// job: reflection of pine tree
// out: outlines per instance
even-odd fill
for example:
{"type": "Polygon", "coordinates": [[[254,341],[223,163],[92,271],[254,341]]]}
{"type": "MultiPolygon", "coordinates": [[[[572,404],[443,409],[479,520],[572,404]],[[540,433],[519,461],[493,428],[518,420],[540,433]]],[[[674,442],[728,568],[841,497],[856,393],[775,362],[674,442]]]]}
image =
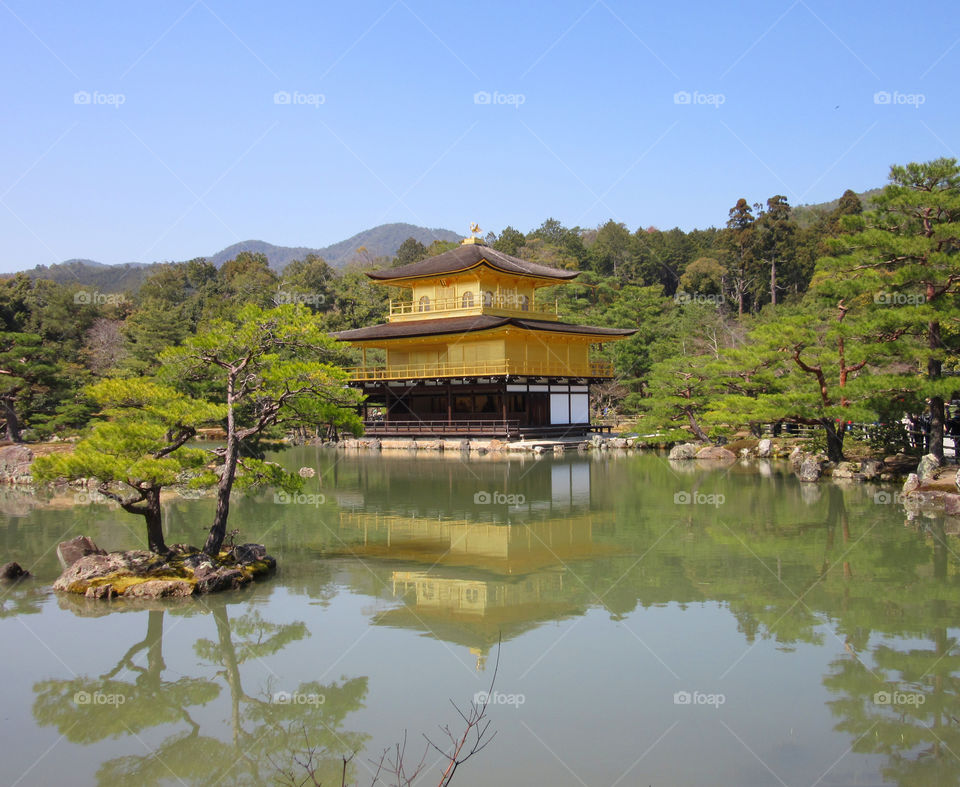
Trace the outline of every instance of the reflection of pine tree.
{"type": "Polygon", "coordinates": [[[146,637],[129,648],[112,669],[98,678],[81,676],[68,680],[51,680],[35,683],[34,715],[40,725],[52,725],[71,742],[90,744],[109,738],[138,736],[141,731],[164,724],[176,724],[181,728],[148,753],[119,757],[103,763],[98,773],[99,784],[160,784],[174,779],[184,784],[211,785],[222,783],[245,785],[269,783],[274,775],[273,761],[282,761],[296,743],[290,736],[307,734],[323,748],[332,771],[342,767],[340,757],[362,748],[368,736],[340,730],[346,716],[362,704],[367,689],[367,678],[346,679],[325,686],[313,681],[296,687],[297,693],[324,696],[323,704],[275,704],[268,693],[260,698],[247,693],[242,684],[241,666],[274,655],[287,645],[308,635],[303,623],[276,624],[263,620],[259,612],[246,613],[231,624],[224,604],[212,608],[217,634],[216,640],[199,640],[194,647],[199,657],[223,667],[217,674],[230,692],[231,741],[201,734],[201,725],[192,718],[188,709],[215,700],[222,690],[216,679],[183,677],[168,680],[162,646],[164,611],[149,611],[146,637]],[[83,703],[83,698],[97,694],[123,697],[119,704],[83,703]],[[138,657],[145,653],[145,665],[138,657]]]}
{"type": "Polygon", "coordinates": [[[342,767],[341,758],[361,749],[368,736],[340,730],[346,715],[361,706],[367,690],[367,678],[346,679],[327,685],[314,681],[294,687],[279,687],[293,695],[323,697],[322,704],[272,702],[270,694],[260,697],[250,696],[242,686],[240,668],[243,664],[267,658],[293,641],[301,639],[308,633],[303,623],[277,624],[264,621],[258,611],[246,613],[230,623],[226,607],[217,605],[212,611],[217,625],[218,641],[199,640],[194,648],[200,657],[224,667],[221,673],[231,691],[233,743],[245,766],[254,781],[260,778],[269,782],[273,768],[272,762],[282,761],[300,740],[307,739],[325,755],[317,774],[332,780],[342,767]]]}

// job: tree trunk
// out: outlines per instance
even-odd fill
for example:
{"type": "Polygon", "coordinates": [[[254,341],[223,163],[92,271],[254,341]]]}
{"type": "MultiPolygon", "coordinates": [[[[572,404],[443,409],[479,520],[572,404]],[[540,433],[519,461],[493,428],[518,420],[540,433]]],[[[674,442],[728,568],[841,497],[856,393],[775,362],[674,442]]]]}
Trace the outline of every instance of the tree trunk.
{"type": "Polygon", "coordinates": [[[934,455],[942,464],[944,461],[944,437],[945,415],[945,405],[943,397],[932,397],[930,400],[930,412],[929,433],[928,452],[934,455]]]}
{"type": "Polygon", "coordinates": [[[211,527],[203,549],[204,553],[215,558],[219,553],[226,535],[226,529],[229,512],[230,498],[239,456],[239,444],[237,439],[233,405],[234,383],[232,376],[228,381],[227,442],[224,458],[224,468],[218,484],[217,495],[217,506],[213,523],[211,527]]]}
{"type": "Polygon", "coordinates": [[[838,432],[835,422],[830,419],[823,419],[821,422],[825,431],[827,444],[827,455],[829,460],[833,462],[838,462],[843,461],[843,443],[844,433],[843,428],[838,432]]]}
{"type": "Polygon", "coordinates": [[[160,555],[166,554],[168,550],[165,544],[162,526],[162,511],[160,503],[160,487],[147,490],[146,509],[145,515],[147,530],[149,550],[160,555]]]}
{"type": "Polygon", "coordinates": [[[700,441],[709,442],[709,438],[698,423],[695,418],[692,411],[688,410],[686,412],[690,426],[694,434],[700,441]]]}
{"type": "Polygon", "coordinates": [[[22,442],[21,432],[19,420],[14,405],[14,399],[5,397],[3,400],[3,411],[6,422],[6,439],[12,442],[18,443],[22,442]]]}
{"type": "Polygon", "coordinates": [[[213,523],[202,551],[209,556],[216,557],[219,553],[225,538],[230,502],[230,496],[235,475],[238,458],[238,449],[237,442],[235,438],[228,440],[227,449],[225,455],[225,465],[217,489],[217,506],[213,523]]]}
{"type": "Polygon", "coordinates": [[[771,262],[771,274],[770,283],[771,303],[774,307],[777,303],[776,294],[776,262],[774,258],[771,262]]]}
{"type": "Polygon", "coordinates": [[[149,551],[159,555],[166,555],[169,551],[165,544],[162,526],[162,509],[160,503],[160,486],[143,489],[144,501],[122,506],[126,511],[144,516],[146,524],[149,551]]]}
{"type": "MultiPolygon", "coordinates": [[[[929,439],[927,451],[937,457],[941,464],[944,462],[944,435],[945,415],[944,398],[935,396],[930,399],[929,439]]],[[[939,322],[929,322],[928,331],[928,348],[936,351],[942,347],[940,326],[939,322]]],[[[940,379],[942,371],[942,360],[932,357],[928,361],[928,379],[940,379]]]]}

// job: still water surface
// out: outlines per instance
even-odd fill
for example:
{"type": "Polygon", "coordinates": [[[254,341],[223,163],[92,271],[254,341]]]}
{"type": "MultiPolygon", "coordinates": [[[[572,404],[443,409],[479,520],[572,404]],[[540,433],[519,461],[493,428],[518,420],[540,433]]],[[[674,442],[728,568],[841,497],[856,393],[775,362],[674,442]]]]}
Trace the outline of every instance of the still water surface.
{"type": "MultiPolygon", "coordinates": [[[[498,734],[489,747],[457,772],[456,785],[952,785],[960,782],[960,654],[958,650],[960,541],[937,515],[911,517],[876,485],[801,485],[777,464],[719,469],[674,465],[655,455],[552,458],[353,455],[300,447],[277,457],[291,468],[318,468],[296,500],[265,494],[237,500],[230,517],[242,540],[266,543],[282,567],[275,578],[234,594],[140,607],[57,597],[47,589],[59,572],[54,550],[57,541],[83,532],[110,550],[141,545],[140,520],[107,505],[9,492],[0,500],[0,557],[29,566],[38,579],[0,590],[0,783],[23,785],[271,784],[291,748],[290,727],[326,749],[333,770],[342,752],[360,751],[349,767],[357,784],[370,784],[370,760],[406,733],[412,761],[422,754],[422,733],[441,743],[440,724],[459,730],[450,699],[464,706],[489,687],[501,637],[500,667],[488,713],[498,734]]],[[[173,498],[166,504],[167,542],[200,543],[213,513],[213,501],[173,498]]],[[[436,784],[436,768],[420,784],[436,784]]]]}

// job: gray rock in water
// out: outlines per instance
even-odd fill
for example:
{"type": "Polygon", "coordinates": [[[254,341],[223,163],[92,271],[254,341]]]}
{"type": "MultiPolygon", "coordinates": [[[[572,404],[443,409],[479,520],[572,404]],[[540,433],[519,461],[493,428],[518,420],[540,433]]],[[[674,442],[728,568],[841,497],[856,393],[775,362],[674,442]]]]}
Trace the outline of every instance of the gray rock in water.
{"type": "Polygon", "coordinates": [[[852,479],[858,472],[856,463],[845,461],[844,462],[840,462],[833,468],[832,477],[839,479],[852,479]]]}
{"type": "Polygon", "coordinates": [[[302,478],[313,478],[316,474],[316,469],[309,467],[301,467],[298,472],[299,476],[302,478]]]}
{"type": "Polygon", "coordinates": [[[194,585],[184,580],[161,579],[147,581],[130,586],[123,594],[125,598],[145,598],[149,599],[164,598],[180,598],[189,596],[194,593],[194,585]]]}
{"type": "Polygon", "coordinates": [[[196,570],[194,576],[197,582],[196,591],[203,594],[238,588],[251,580],[240,570],[235,568],[217,568],[205,565],[196,570]]]}
{"type": "Polygon", "coordinates": [[[16,562],[10,562],[0,567],[0,580],[12,581],[31,576],[28,572],[24,569],[16,562]]]}
{"type": "Polygon", "coordinates": [[[791,452],[788,458],[791,470],[796,473],[799,472],[801,466],[807,457],[807,455],[801,450],[799,446],[796,446],[791,452]]]}
{"type": "Polygon", "coordinates": [[[756,455],[760,458],[767,458],[771,457],[773,452],[772,445],[772,440],[766,438],[760,440],[756,449],[756,455]]]}
{"type": "Polygon", "coordinates": [[[115,589],[112,584],[107,584],[103,585],[88,587],[84,594],[86,598],[102,600],[111,600],[117,596],[115,589]]]}
{"type": "Polygon", "coordinates": [[[920,481],[921,485],[936,479],[937,473],[941,465],[939,460],[934,454],[927,454],[922,457],[917,468],[916,473],[920,481]]]}
{"type": "Polygon", "coordinates": [[[821,462],[819,457],[811,455],[807,455],[800,466],[798,473],[799,480],[802,482],[815,482],[819,480],[822,470],[821,462]]]}
{"type": "Polygon", "coordinates": [[[668,458],[670,460],[691,460],[695,458],[701,447],[697,444],[693,443],[685,443],[676,445],[671,449],[668,458]]]}
{"type": "Polygon", "coordinates": [[[878,478],[884,470],[883,462],[873,459],[862,461],[860,471],[866,480],[873,480],[878,478]]]}
{"type": "Polygon", "coordinates": [[[903,494],[908,494],[917,490],[921,484],[918,475],[915,473],[910,473],[904,483],[902,490],[903,494]]]}
{"type": "Polygon", "coordinates": [[[68,541],[62,542],[58,545],[56,552],[61,566],[65,569],[70,567],[81,558],[91,554],[105,555],[106,552],[98,547],[91,539],[85,536],[78,536],[68,541]]]}
{"type": "Polygon", "coordinates": [[[700,449],[695,456],[696,460],[705,461],[724,462],[726,463],[733,462],[737,459],[734,453],[725,448],[717,446],[707,446],[700,449]]]}
{"type": "Polygon", "coordinates": [[[267,559],[268,555],[265,546],[261,544],[249,543],[236,546],[233,551],[234,559],[241,564],[245,564],[267,559]]]}
{"type": "Polygon", "coordinates": [[[87,586],[96,580],[115,574],[141,576],[153,571],[158,571],[168,567],[162,558],[148,551],[139,550],[120,553],[98,554],[89,554],[80,558],[65,570],[53,585],[53,589],[58,591],[85,592],[87,586]]]}

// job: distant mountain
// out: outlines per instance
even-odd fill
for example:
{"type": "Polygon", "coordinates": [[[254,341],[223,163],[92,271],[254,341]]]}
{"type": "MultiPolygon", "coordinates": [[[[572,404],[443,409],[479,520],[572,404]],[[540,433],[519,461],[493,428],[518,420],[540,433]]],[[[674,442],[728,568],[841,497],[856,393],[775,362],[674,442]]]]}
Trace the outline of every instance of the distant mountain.
{"type": "Polygon", "coordinates": [[[363,248],[367,259],[379,257],[393,257],[403,242],[411,236],[428,247],[434,240],[459,241],[462,237],[454,232],[442,229],[432,229],[406,223],[383,224],[361,232],[347,239],[323,248],[293,247],[277,246],[258,240],[244,241],[230,246],[214,255],[206,257],[208,261],[219,267],[225,262],[236,257],[238,253],[245,251],[265,254],[270,262],[270,267],[279,272],[291,261],[302,259],[310,253],[322,257],[333,267],[342,267],[361,256],[357,250],[363,248]]]}
{"type": "MultiPolygon", "coordinates": [[[[801,227],[805,227],[815,222],[818,216],[830,213],[838,207],[839,197],[829,202],[794,206],[790,214],[801,227]]],[[[882,188],[876,188],[857,193],[865,210],[871,209],[873,198],[881,193],[882,188]]]]}
{"type": "Polygon", "coordinates": [[[272,269],[279,272],[291,262],[298,259],[302,259],[310,254],[322,255],[323,250],[304,247],[295,247],[277,246],[260,240],[248,240],[231,245],[215,254],[206,257],[207,261],[219,268],[226,262],[233,259],[241,252],[261,253],[266,256],[272,269]]]}
{"type": "MultiPolygon", "coordinates": [[[[393,257],[402,243],[412,236],[428,247],[434,240],[457,241],[462,237],[451,230],[427,228],[405,223],[393,223],[378,226],[361,232],[347,239],[323,248],[277,246],[260,240],[250,240],[234,244],[205,258],[217,267],[244,251],[265,254],[272,269],[279,272],[292,261],[314,254],[323,258],[334,267],[342,267],[355,259],[383,257],[393,257]],[[366,250],[362,255],[357,253],[360,248],[366,250]]],[[[135,262],[110,265],[87,259],[73,259],[50,266],[41,265],[24,272],[33,279],[48,279],[63,284],[78,284],[104,292],[135,291],[158,263],[143,263],[135,262]]]]}
{"type": "MultiPolygon", "coordinates": [[[[49,266],[38,266],[24,272],[32,279],[50,280],[64,285],[77,284],[104,293],[115,292],[136,291],[155,265],[134,262],[114,265],[109,265],[91,260],[79,259],[72,259],[62,263],[49,266]]],[[[14,274],[2,274],[6,277],[14,274]]]]}
{"type": "Polygon", "coordinates": [[[319,252],[332,266],[341,267],[357,257],[356,249],[364,247],[370,257],[393,257],[402,243],[411,237],[428,246],[436,240],[458,242],[465,236],[452,231],[443,229],[431,229],[405,223],[394,223],[381,225],[359,233],[345,240],[327,247],[319,252]]]}

